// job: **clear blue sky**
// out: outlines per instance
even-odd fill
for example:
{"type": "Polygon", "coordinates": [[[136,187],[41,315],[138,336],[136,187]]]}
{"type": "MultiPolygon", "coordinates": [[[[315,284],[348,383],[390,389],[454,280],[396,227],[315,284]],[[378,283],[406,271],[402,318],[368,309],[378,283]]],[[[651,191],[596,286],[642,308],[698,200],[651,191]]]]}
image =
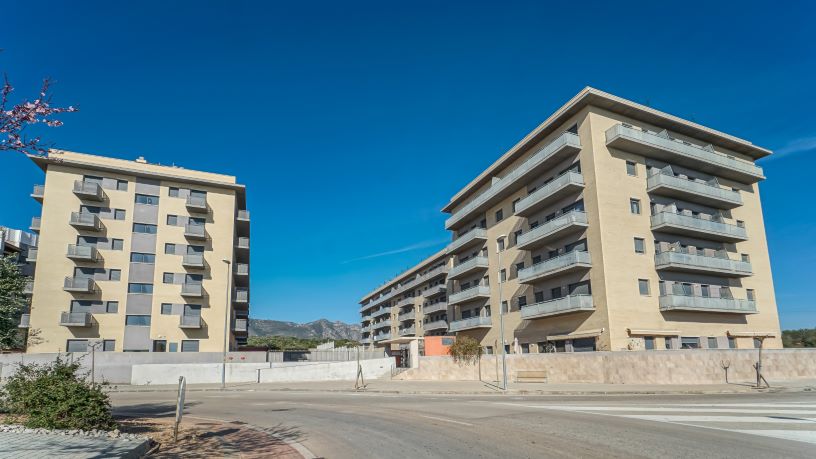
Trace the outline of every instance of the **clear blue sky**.
{"type": "MultiPolygon", "coordinates": [[[[357,300],[374,286],[440,248],[448,238],[439,209],[463,185],[587,84],[784,152],[761,163],[770,178],[760,185],[783,328],[816,326],[816,263],[813,177],[816,166],[816,126],[813,84],[816,73],[816,11],[805,2],[773,3],[739,2],[739,6],[687,1],[663,9],[655,2],[559,3],[544,7],[542,2],[214,2],[112,2],[9,2],[4,6],[0,26],[0,67],[17,86],[17,95],[34,94],[43,75],[56,78],[56,102],[80,105],[81,112],[63,117],[66,126],[45,133],[60,148],[132,159],[142,154],[150,161],[234,174],[247,186],[253,226],[253,317],[300,321],[326,318],[357,322],[357,300]]],[[[41,171],[18,155],[0,157],[4,198],[0,224],[25,228],[40,206],[28,196],[31,186],[42,181],[41,171]]]]}

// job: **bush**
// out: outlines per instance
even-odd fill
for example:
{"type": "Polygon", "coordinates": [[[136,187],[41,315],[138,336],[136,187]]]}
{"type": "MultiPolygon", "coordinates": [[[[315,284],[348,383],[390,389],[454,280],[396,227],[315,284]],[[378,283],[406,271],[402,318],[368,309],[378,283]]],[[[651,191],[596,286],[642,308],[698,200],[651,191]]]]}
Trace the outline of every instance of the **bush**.
{"type": "Polygon", "coordinates": [[[474,364],[479,360],[483,353],[483,349],[479,343],[475,339],[465,336],[456,338],[453,344],[449,348],[448,353],[452,356],[454,361],[459,364],[474,364]]]}
{"type": "Polygon", "coordinates": [[[79,363],[58,357],[52,364],[21,364],[17,372],[10,377],[0,393],[3,407],[8,411],[15,422],[22,422],[26,427],[35,428],[68,429],[81,429],[86,430],[99,429],[110,430],[117,427],[111,415],[109,396],[102,391],[101,385],[87,382],[83,375],[78,374],[79,363]]]}

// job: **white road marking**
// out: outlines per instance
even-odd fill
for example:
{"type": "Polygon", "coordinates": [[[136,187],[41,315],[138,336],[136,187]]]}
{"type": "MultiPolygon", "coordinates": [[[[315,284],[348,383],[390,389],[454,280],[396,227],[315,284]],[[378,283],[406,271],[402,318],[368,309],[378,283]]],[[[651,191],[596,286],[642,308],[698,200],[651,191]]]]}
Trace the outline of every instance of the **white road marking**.
{"type": "Polygon", "coordinates": [[[701,422],[717,422],[728,423],[732,422],[745,423],[783,423],[806,424],[813,424],[816,428],[816,418],[784,418],[768,416],[705,416],[693,415],[689,416],[679,415],[620,415],[620,417],[665,422],[682,422],[686,423],[701,422]]]}
{"type": "Polygon", "coordinates": [[[731,430],[734,432],[771,437],[788,440],[798,441],[807,443],[816,444],[816,432],[812,431],[794,430],[731,430]]]}
{"type": "Polygon", "coordinates": [[[467,426],[472,427],[475,425],[469,423],[458,421],[450,419],[432,416],[425,415],[421,415],[420,413],[419,417],[446,422],[451,423],[467,426]]]}
{"type": "Polygon", "coordinates": [[[538,405],[503,403],[498,403],[505,405],[516,406],[530,408],[549,409],[565,411],[583,411],[624,412],[686,412],[715,413],[756,414],[761,413],[785,415],[812,415],[816,416],[816,410],[808,410],[765,408],[750,409],[736,408],[704,408],[694,407],[688,408],[669,406],[664,407],[620,406],[580,406],[558,405],[538,405]]]}

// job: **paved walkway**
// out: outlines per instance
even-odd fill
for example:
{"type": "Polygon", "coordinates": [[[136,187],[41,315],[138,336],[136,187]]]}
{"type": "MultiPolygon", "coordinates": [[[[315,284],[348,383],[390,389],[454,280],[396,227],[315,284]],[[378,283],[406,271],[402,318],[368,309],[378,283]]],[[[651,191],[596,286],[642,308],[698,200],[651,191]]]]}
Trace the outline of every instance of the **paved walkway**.
{"type": "Polygon", "coordinates": [[[139,458],[149,449],[148,440],[142,441],[118,439],[46,434],[23,433],[1,432],[0,437],[0,458],[30,459],[55,458],[87,459],[94,458],[139,458]]]}
{"type": "MultiPolygon", "coordinates": [[[[548,395],[681,394],[697,394],[740,393],[816,390],[816,380],[795,380],[797,381],[772,382],[772,388],[756,390],[748,381],[729,384],[670,385],[583,384],[509,383],[507,393],[515,395],[548,395]]],[[[494,382],[462,381],[368,380],[365,392],[408,394],[502,394],[503,392],[494,382]]],[[[254,383],[239,383],[227,384],[226,389],[230,391],[306,391],[329,392],[354,392],[354,381],[325,381],[320,382],[254,383]]],[[[140,386],[118,385],[111,389],[117,392],[134,392],[177,391],[177,386],[140,386]]],[[[196,384],[187,386],[189,391],[212,391],[221,389],[220,384],[196,384]]]]}

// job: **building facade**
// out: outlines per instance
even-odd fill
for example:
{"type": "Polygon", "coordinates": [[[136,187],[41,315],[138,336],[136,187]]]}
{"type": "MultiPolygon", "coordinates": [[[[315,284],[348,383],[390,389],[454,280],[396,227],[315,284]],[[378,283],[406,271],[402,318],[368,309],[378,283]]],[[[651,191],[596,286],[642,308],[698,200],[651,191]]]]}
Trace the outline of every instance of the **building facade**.
{"type": "Polygon", "coordinates": [[[246,343],[249,306],[249,217],[244,186],[237,183],[235,177],[147,163],[143,158],[132,161],[54,150],[47,155],[30,157],[45,173],[45,184],[35,186],[32,196],[42,204],[42,215],[33,219],[31,229],[40,234],[29,327],[38,331],[38,340],[27,348],[27,353],[85,351],[91,346],[100,351],[151,352],[220,352],[226,344],[231,349],[246,343]]]}
{"type": "Polygon", "coordinates": [[[426,336],[435,336],[444,335],[447,331],[447,277],[449,258],[444,250],[433,255],[384,284],[364,297],[360,303],[362,334],[362,344],[369,347],[383,347],[389,350],[396,350],[410,341],[426,336]]]}
{"type": "Polygon", "coordinates": [[[442,211],[450,214],[445,224],[453,238],[446,251],[452,262],[447,278],[449,333],[476,338],[488,352],[498,352],[502,342],[509,353],[698,348],[752,348],[764,340],[764,347],[781,348],[781,338],[758,186],[765,177],[754,161],[772,153],[749,142],[589,87],[584,89],[455,195],[442,211]]]}

